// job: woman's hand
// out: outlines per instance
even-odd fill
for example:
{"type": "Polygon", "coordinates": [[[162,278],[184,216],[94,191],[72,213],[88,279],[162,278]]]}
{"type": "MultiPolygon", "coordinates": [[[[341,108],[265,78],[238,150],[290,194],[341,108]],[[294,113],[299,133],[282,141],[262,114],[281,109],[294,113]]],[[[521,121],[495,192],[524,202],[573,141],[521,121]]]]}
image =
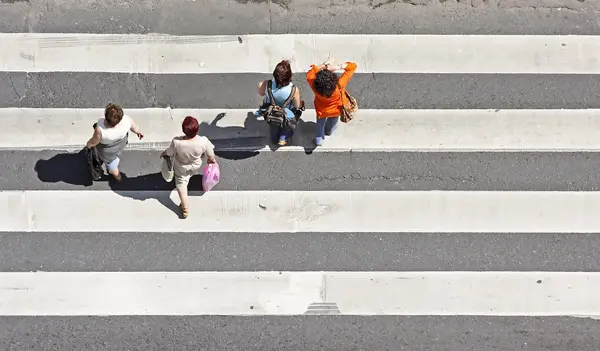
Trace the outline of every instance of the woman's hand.
{"type": "Polygon", "coordinates": [[[143,133],[139,132],[134,133],[137,135],[140,140],[143,139],[144,136],[143,133]]]}
{"type": "Polygon", "coordinates": [[[335,71],[344,69],[344,68],[346,64],[338,64],[334,65],[325,65],[325,68],[332,72],[335,71]]]}
{"type": "Polygon", "coordinates": [[[337,66],[335,58],[330,53],[326,60],[322,63],[326,66],[332,67],[337,66]]]}

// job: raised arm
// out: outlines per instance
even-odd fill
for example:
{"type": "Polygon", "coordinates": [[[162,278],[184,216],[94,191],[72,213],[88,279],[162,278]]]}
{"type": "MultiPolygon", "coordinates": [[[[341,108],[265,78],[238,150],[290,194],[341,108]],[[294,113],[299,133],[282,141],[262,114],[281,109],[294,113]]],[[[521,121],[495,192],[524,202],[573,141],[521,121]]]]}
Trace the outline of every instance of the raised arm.
{"type": "Polygon", "coordinates": [[[308,81],[309,86],[314,93],[314,82],[316,78],[317,73],[322,69],[326,66],[325,65],[321,65],[315,66],[317,65],[311,65],[311,69],[307,72],[306,77],[307,83],[308,81]]]}
{"type": "Polygon", "coordinates": [[[344,72],[338,81],[342,89],[346,87],[347,83],[348,84],[357,68],[357,67],[356,63],[350,62],[346,62],[343,66],[339,67],[344,69],[344,72]]]}
{"type": "MultiPolygon", "coordinates": [[[[343,66],[330,66],[326,64],[322,64],[318,65],[311,65],[311,69],[307,72],[306,77],[308,83],[312,90],[316,93],[314,89],[314,82],[316,78],[317,73],[321,70],[323,69],[327,69],[331,71],[335,71],[343,68],[341,67],[343,66]]],[[[351,76],[353,72],[354,71],[349,75],[351,76]]],[[[356,67],[354,67],[355,71],[356,67]]],[[[348,80],[350,79],[349,77],[348,80]]]]}

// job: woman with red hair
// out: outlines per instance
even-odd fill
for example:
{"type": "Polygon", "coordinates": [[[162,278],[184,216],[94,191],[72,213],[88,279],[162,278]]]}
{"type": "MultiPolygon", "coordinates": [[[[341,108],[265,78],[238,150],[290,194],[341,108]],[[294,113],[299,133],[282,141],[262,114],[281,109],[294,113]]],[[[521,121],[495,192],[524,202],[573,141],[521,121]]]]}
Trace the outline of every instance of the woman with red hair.
{"type": "Polygon", "coordinates": [[[183,121],[182,126],[183,136],[175,137],[168,148],[161,154],[161,157],[171,157],[173,161],[173,170],[176,188],[181,201],[180,207],[182,211],[183,218],[187,218],[189,210],[188,193],[188,186],[190,178],[201,173],[204,158],[206,158],[208,163],[215,163],[214,145],[205,136],[198,136],[199,126],[198,120],[191,116],[187,116],[183,121]]]}

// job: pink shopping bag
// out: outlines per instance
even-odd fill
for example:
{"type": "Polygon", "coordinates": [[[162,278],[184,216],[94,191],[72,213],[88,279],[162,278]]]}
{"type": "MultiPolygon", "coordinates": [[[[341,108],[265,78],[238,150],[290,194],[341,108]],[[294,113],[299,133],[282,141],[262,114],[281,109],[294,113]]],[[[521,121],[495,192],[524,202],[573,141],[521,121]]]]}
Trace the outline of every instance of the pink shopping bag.
{"type": "Polygon", "coordinates": [[[202,185],[205,192],[209,191],[216,185],[217,185],[220,179],[220,169],[217,163],[211,163],[206,165],[203,172],[202,185]]]}

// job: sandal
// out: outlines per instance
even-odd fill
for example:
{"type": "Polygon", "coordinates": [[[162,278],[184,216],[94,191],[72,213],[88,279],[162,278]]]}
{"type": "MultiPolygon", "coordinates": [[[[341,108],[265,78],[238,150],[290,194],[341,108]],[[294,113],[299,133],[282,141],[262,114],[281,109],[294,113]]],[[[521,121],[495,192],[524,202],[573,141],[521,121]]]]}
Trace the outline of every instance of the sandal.
{"type": "Polygon", "coordinates": [[[182,212],[182,215],[184,219],[188,217],[189,211],[189,210],[184,209],[181,203],[180,206],[179,206],[182,212]]]}

